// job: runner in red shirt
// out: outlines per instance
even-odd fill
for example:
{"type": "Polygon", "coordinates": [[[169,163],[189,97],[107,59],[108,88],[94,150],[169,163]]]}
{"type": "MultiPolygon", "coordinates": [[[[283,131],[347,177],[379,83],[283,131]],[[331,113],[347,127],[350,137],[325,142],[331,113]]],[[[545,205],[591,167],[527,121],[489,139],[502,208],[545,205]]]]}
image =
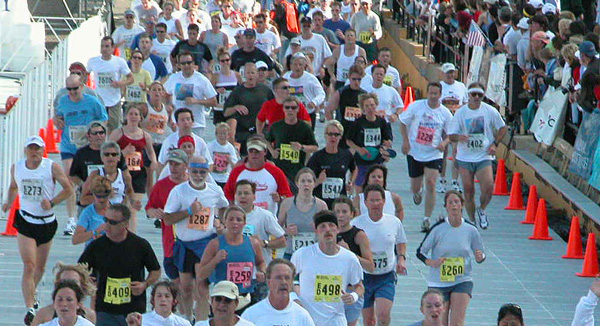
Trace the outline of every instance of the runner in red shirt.
{"type": "MultiPolygon", "coordinates": [[[[258,114],[256,121],[256,129],[258,134],[263,134],[264,128],[268,121],[269,126],[274,124],[276,122],[284,119],[283,103],[285,99],[289,97],[290,93],[289,89],[290,85],[287,79],[283,78],[279,78],[273,81],[273,90],[276,98],[267,101],[263,104],[258,114]]],[[[311,119],[304,105],[300,102],[300,108],[297,115],[299,120],[305,121],[310,125],[311,123],[311,119]]]]}

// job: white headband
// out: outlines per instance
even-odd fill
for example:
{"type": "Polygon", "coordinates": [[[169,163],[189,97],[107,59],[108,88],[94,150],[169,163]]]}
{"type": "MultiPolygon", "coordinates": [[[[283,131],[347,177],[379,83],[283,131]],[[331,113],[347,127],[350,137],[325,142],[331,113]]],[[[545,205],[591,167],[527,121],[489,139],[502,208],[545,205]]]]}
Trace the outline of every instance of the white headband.
{"type": "Polygon", "coordinates": [[[468,89],[468,92],[469,94],[474,93],[478,93],[485,94],[485,91],[483,89],[479,88],[475,87],[477,88],[472,88],[468,89]]]}

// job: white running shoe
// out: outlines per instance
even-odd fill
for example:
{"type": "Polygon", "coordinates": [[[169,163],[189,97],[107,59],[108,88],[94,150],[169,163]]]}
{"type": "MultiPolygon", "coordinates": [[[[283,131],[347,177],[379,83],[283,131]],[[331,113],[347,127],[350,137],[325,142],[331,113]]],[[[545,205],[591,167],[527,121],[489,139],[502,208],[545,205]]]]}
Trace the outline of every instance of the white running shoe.
{"type": "Polygon", "coordinates": [[[421,232],[426,233],[430,230],[430,222],[429,218],[424,218],[421,225],[421,232]]]}
{"type": "Polygon", "coordinates": [[[454,190],[462,193],[462,190],[460,185],[458,181],[459,180],[453,179],[451,185],[452,189],[454,190]]]}
{"type": "Polygon", "coordinates": [[[77,224],[77,223],[74,217],[70,217],[72,218],[69,218],[63,232],[65,236],[66,235],[73,235],[75,231],[77,224]]]}
{"type": "Polygon", "coordinates": [[[446,180],[439,178],[436,187],[436,191],[439,193],[445,193],[446,191],[446,180]]]}
{"type": "Polygon", "coordinates": [[[484,230],[488,228],[489,224],[487,216],[484,210],[477,206],[476,213],[479,219],[479,224],[482,230],[483,229],[484,230]]]}

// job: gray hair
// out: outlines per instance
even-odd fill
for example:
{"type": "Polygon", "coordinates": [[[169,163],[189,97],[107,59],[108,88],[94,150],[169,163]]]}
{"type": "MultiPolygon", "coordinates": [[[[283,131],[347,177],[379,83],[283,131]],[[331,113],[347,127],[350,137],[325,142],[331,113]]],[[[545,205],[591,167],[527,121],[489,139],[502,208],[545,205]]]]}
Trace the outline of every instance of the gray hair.
{"type": "Polygon", "coordinates": [[[104,143],[103,143],[100,149],[102,155],[104,155],[105,151],[108,149],[115,149],[118,154],[120,155],[121,153],[121,149],[119,145],[115,142],[113,141],[109,141],[104,143]]]}

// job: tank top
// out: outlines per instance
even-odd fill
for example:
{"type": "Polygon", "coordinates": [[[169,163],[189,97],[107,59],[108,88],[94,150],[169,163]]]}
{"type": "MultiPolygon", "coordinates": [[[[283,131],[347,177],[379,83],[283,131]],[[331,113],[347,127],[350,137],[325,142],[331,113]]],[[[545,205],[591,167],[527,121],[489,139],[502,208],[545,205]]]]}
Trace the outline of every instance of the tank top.
{"type": "Polygon", "coordinates": [[[312,244],[317,242],[315,236],[314,230],[312,225],[314,215],[318,212],[316,199],[313,195],[312,207],[308,212],[303,212],[298,209],[296,202],[297,196],[294,196],[293,203],[287,213],[287,225],[294,224],[297,226],[298,234],[292,237],[287,237],[285,253],[292,254],[298,249],[312,244]]]}
{"type": "MultiPolygon", "coordinates": [[[[123,203],[125,196],[125,185],[121,169],[117,169],[117,176],[114,181],[111,182],[113,188],[114,194],[109,200],[110,204],[114,204],[123,203]]],[[[100,176],[107,176],[103,167],[98,170],[100,176]]]]}
{"type": "Polygon", "coordinates": [[[338,233],[337,240],[338,242],[342,240],[348,244],[349,250],[356,254],[358,256],[362,257],[362,253],[359,245],[355,242],[355,238],[358,233],[359,232],[363,230],[353,226],[352,225],[351,229],[345,232],[338,233]]]}
{"type": "Polygon", "coordinates": [[[148,102],[148,111],[146,117],[144,118],[143,125],[145,126],[145,130],[150,134],[152,138],[154,143],[163,143],[167,136],[166,131],[167,131],[168,115],[167,111],[163,104],[160,105],[163,107],[161,111],[156,111],[148,102]]]}
{"type": "Polygon", "coordinates": [[[340,121],[344,127],[345,133],[349,127],[359,116],[351,114],[346,115],[346,108],[350,107],[353,108],[354,112],[361,112],[358,109],[358,98],[360,94],[366,93],[362,88],[358,90],[354,90],[347,85],[342,88],[339,91],[340,94],[339,103],[338,121],[340,121]]]}
{"type": "MultiPolygon", "coordinates": [[[[396,209],[393,200],[391,192],[387,190],[385,190],[385,202],[383,210],[383,213],[386,214],[390,215],[395,216],[395,211],[396,209]]],[[[360,193],[359,195],[360,201],[360,210],[361,214],[365,214],[368,213],[368,209],[365,204],[364,201],[364,193],[360,193]]]]}
{"type": "Polygon", "coordinates": [[[141,171],[143,167],[143,151],[146,146],[146,140],[145,136],[140,139],[132,139],[125,135],[124,131],[125,130],[121,129],[122,135],[117,142],[122,150],[130,144],[135,147],[135,152],[128,155],[124,155],[125,160],[129,171],[132,172],[141,171]]]}
{"type": "Polygon", "coordinates": [[[18,161],[15,166],[14,176],[18,187],[18,192],[20,200],[20,212],[22,217],[28,222],[32,224],[45,224],[53,222],[55,218],[53,209],[47,210],[42,209],[41,204],[44,199],[49,200],[54,199],[55,185],[52,172],[52,165],[53,161],[47,158],[42,158],[40,165],[34,170],[27,168],[25,159],[18,161]]]}
{"type": "Polygon", "coordinates": [[[217,50],[219,46],[223,46],[224,34],[223,32],[219,31],[219,33],[215,34],[210,30],[207,30],[205,34],[205,35],[203,43],[208,46],[211,52],[213,58],[217,58],[217,50]]]}
{"type": "Polygon", "coordinates": [[[250,293],[254,292],[254,285],[252,281],[254,278],[254,273],[256,262],[255,253],[249,236],[243,235],[243,243],[239,245],[231,245],[227,243],[224,235],[218,236],[219,248],[227,251],[227,258],[218,264],[209,278],[211,283],[216,283],[225,280],[229,280],[237,285],[240,293],[250,293]]]}
{"type": "Polygon", "coordinates": [[[349,69],[354,63],[355,58],[359,55],[359,46],[355,44],[354,53],[350,56],[346,56],[344,50],[345,52],[345,44],[340,45],[340,53],[339,57],[337,61],[336,75],[337,81],[344,82],[349,78],[348,73],[349,69]]]}
{"type": "Polygon", "coordinates": [[[225,102],[231,93],[233,89],[237,86],[238,81],[234,71],[231,71],[230,75],[225,75],[221,72],[219,72],[218,77],[218,81],[216,84],[215,89],[220,88],[225,88],[225,93],[218,93],[217,97],[218,103],[218,107],[214,109],[219,111],[223,111],[223,106],[225,102]]]}

